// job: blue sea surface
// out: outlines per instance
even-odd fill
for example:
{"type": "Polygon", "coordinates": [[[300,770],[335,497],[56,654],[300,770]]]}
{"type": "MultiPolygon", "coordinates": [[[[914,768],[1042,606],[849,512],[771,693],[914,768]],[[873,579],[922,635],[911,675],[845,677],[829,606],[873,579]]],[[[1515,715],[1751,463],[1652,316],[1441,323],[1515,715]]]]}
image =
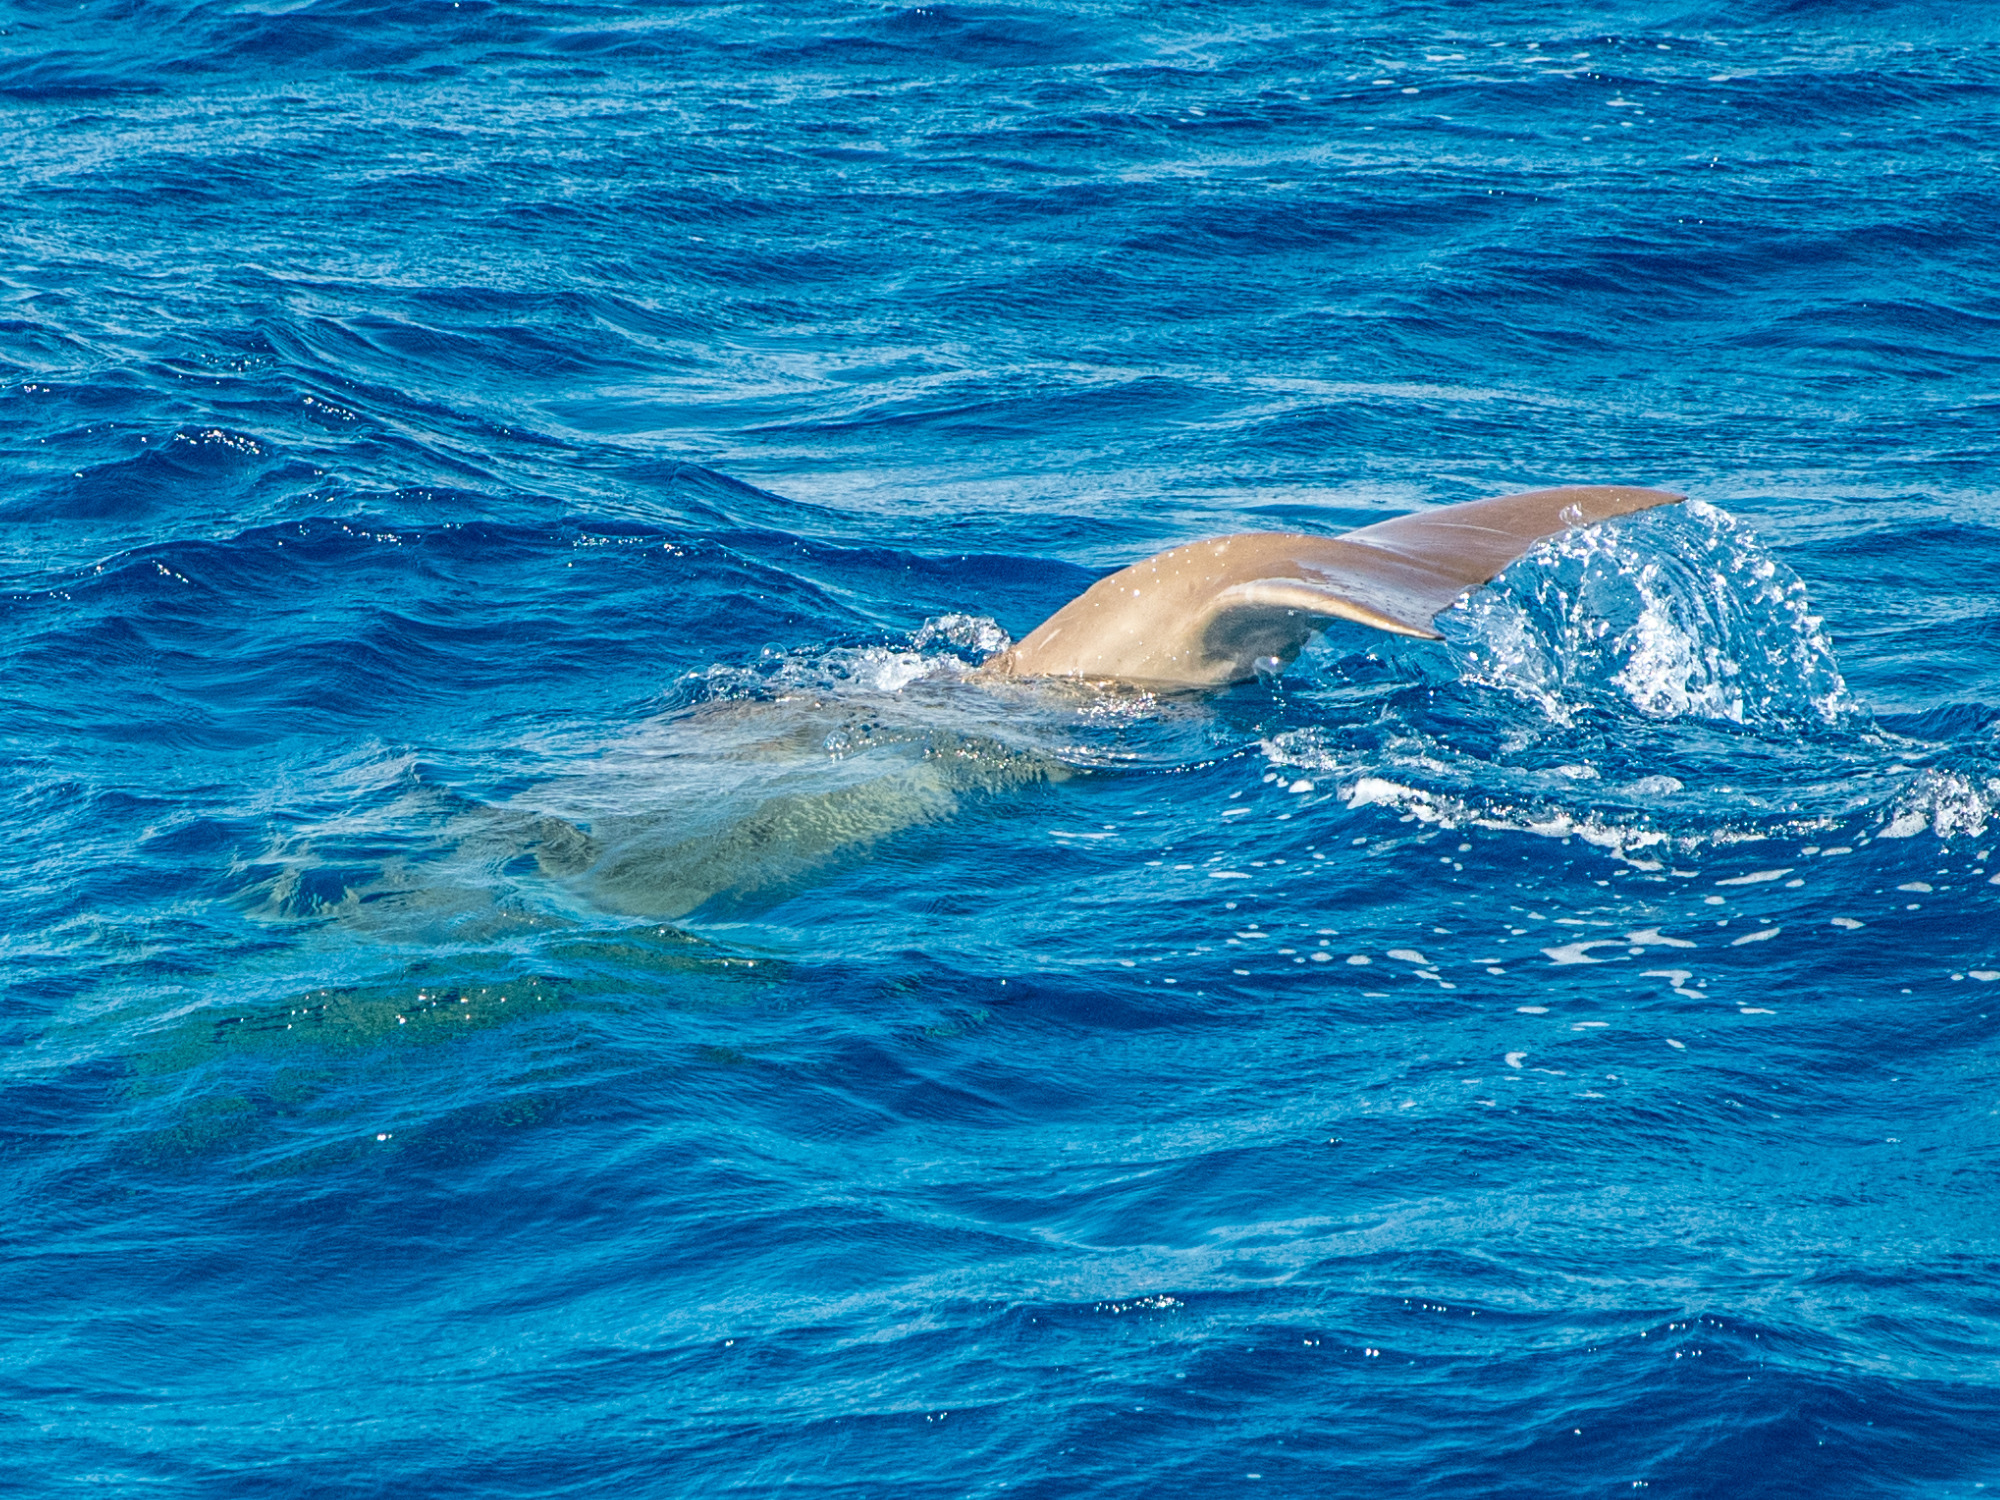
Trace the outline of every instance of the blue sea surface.
{"type": "Polygon", "coordinates": [[[0,9],[0,1492],[20,1497],[1090,1496],[1972,1496],[2000,1485],[2000,9],[1972,4],[1121,1],[935,6],[538,0],[8,0],[0,9]],[[1244,529],[1334,532],[1422,507],[1581,481],[1669,487],[1689,502],[1553,540],[1441,616],[1442,644],[1336,627],[1279,675],[1205,695],[983,677],[973,669],[1106,571],[1178,542],[1244,529]]]}

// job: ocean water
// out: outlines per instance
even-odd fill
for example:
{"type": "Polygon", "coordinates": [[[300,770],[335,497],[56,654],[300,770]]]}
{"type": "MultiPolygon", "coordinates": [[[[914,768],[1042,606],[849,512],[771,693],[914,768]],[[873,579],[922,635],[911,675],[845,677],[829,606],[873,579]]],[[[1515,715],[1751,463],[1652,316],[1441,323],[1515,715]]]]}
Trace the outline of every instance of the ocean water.
{"type": "Polygon", "coordinates": [[[641,4],[419,0],[8,0],[0,31],[0,1489],[40,1496],[1970,1496],[2000,1485],[2000,17],[1976,5],[1503,3],[641,4]],[[1105,571],[1176,542],[1241,529],[1335,531],[1420,507],[1568,481],[1667,486],[1689,504],[1552,541],[1443,616],[1441,645],[1335,629],[1277,678],[1190,696],[981,679],[970,670],[1105,571]]]}

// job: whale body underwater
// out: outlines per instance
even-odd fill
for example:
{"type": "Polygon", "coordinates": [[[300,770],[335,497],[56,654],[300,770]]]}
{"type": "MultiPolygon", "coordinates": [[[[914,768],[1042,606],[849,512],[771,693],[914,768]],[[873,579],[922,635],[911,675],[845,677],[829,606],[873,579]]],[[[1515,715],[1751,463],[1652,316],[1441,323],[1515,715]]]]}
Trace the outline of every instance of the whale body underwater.
{"type": "Polygon", "coordinates": [[[1173,548],[1106,576],[982,669],[1003,675],[1119,681],[1150,688],[1202,689],[1244,681],[1292,660],[1314,632],[1340,618],[1406,636],[1439,639],[1431,621],[1464,593],[1491,580],[1543,539],[1583,526],[1682,500],[1677,493],[1625,486],[1574,486],[1533,491],[1421,511],[1333,536],[1290,533],[1240,533],[1173,548]]]}

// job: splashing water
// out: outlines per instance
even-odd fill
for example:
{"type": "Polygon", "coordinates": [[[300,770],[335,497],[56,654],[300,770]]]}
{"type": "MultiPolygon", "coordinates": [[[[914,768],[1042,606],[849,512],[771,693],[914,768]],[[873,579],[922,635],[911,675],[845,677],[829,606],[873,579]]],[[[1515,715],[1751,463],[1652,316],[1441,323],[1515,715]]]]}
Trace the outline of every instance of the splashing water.
{"type": "Polygon", "coordinates": [[[1985,833],[1996,803],[2000,801],[2000,777],[1987,777],[1982,791],[1973,777],[1954,771],[1932,769],[1920,773],[1893,806],[1876,837],[1887,839],[1906,839],[1930,830],[1941,842],[1957,838],[1978,839],[1985,833]]]}
{"type": "Polygon", "coordinates": [[[1542,548],[1440,617],[1439,625],[1461,658],[1464,681],[1503,689],[1538,705],[1554,722],[1569,724],[1580,705],[1621,701],[1652,718],[1701,718],[1741,725],[1844,722],[1855,708],[1802,582],[1728,513],[1698,500],[1615,526],[1574,530],[1542,548]]]}
{"type": "Polygon", "coordinates": [[[681,676],[672,695],[680,703],[811,695],[842,697],[901,694],[906,688],[924,681],[955,682],[963,679],[968,669],[1013,644],[1006,631],[989,617],[954,612],[929,618],[901,644],[767,649],[749,665],[717,664],[681,676]]]}

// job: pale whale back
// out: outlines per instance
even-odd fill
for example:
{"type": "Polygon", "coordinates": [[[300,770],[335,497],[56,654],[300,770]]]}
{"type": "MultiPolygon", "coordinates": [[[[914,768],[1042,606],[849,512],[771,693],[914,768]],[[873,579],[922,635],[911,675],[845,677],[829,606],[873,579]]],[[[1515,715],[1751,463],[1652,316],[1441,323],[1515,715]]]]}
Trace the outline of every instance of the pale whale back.
{"type": "Polygon", "coordinates": [[[1563,531],[1683,499],[1675,493],[1631,487],[1599,486],[1547,489],[1413,513],[1333,537],[1287,533],[1241,533],[1173,548],[1102,579],[986,667],[1010,675],[1106,679],[1167,688],[1211,687],[1252,678],[1261,662],[1291,660],[1313,632],[1338,617],[1407,636],[1438,638],[1431,619],[1465,592],[1494,578],[1537,542],[1563,531]]]}

